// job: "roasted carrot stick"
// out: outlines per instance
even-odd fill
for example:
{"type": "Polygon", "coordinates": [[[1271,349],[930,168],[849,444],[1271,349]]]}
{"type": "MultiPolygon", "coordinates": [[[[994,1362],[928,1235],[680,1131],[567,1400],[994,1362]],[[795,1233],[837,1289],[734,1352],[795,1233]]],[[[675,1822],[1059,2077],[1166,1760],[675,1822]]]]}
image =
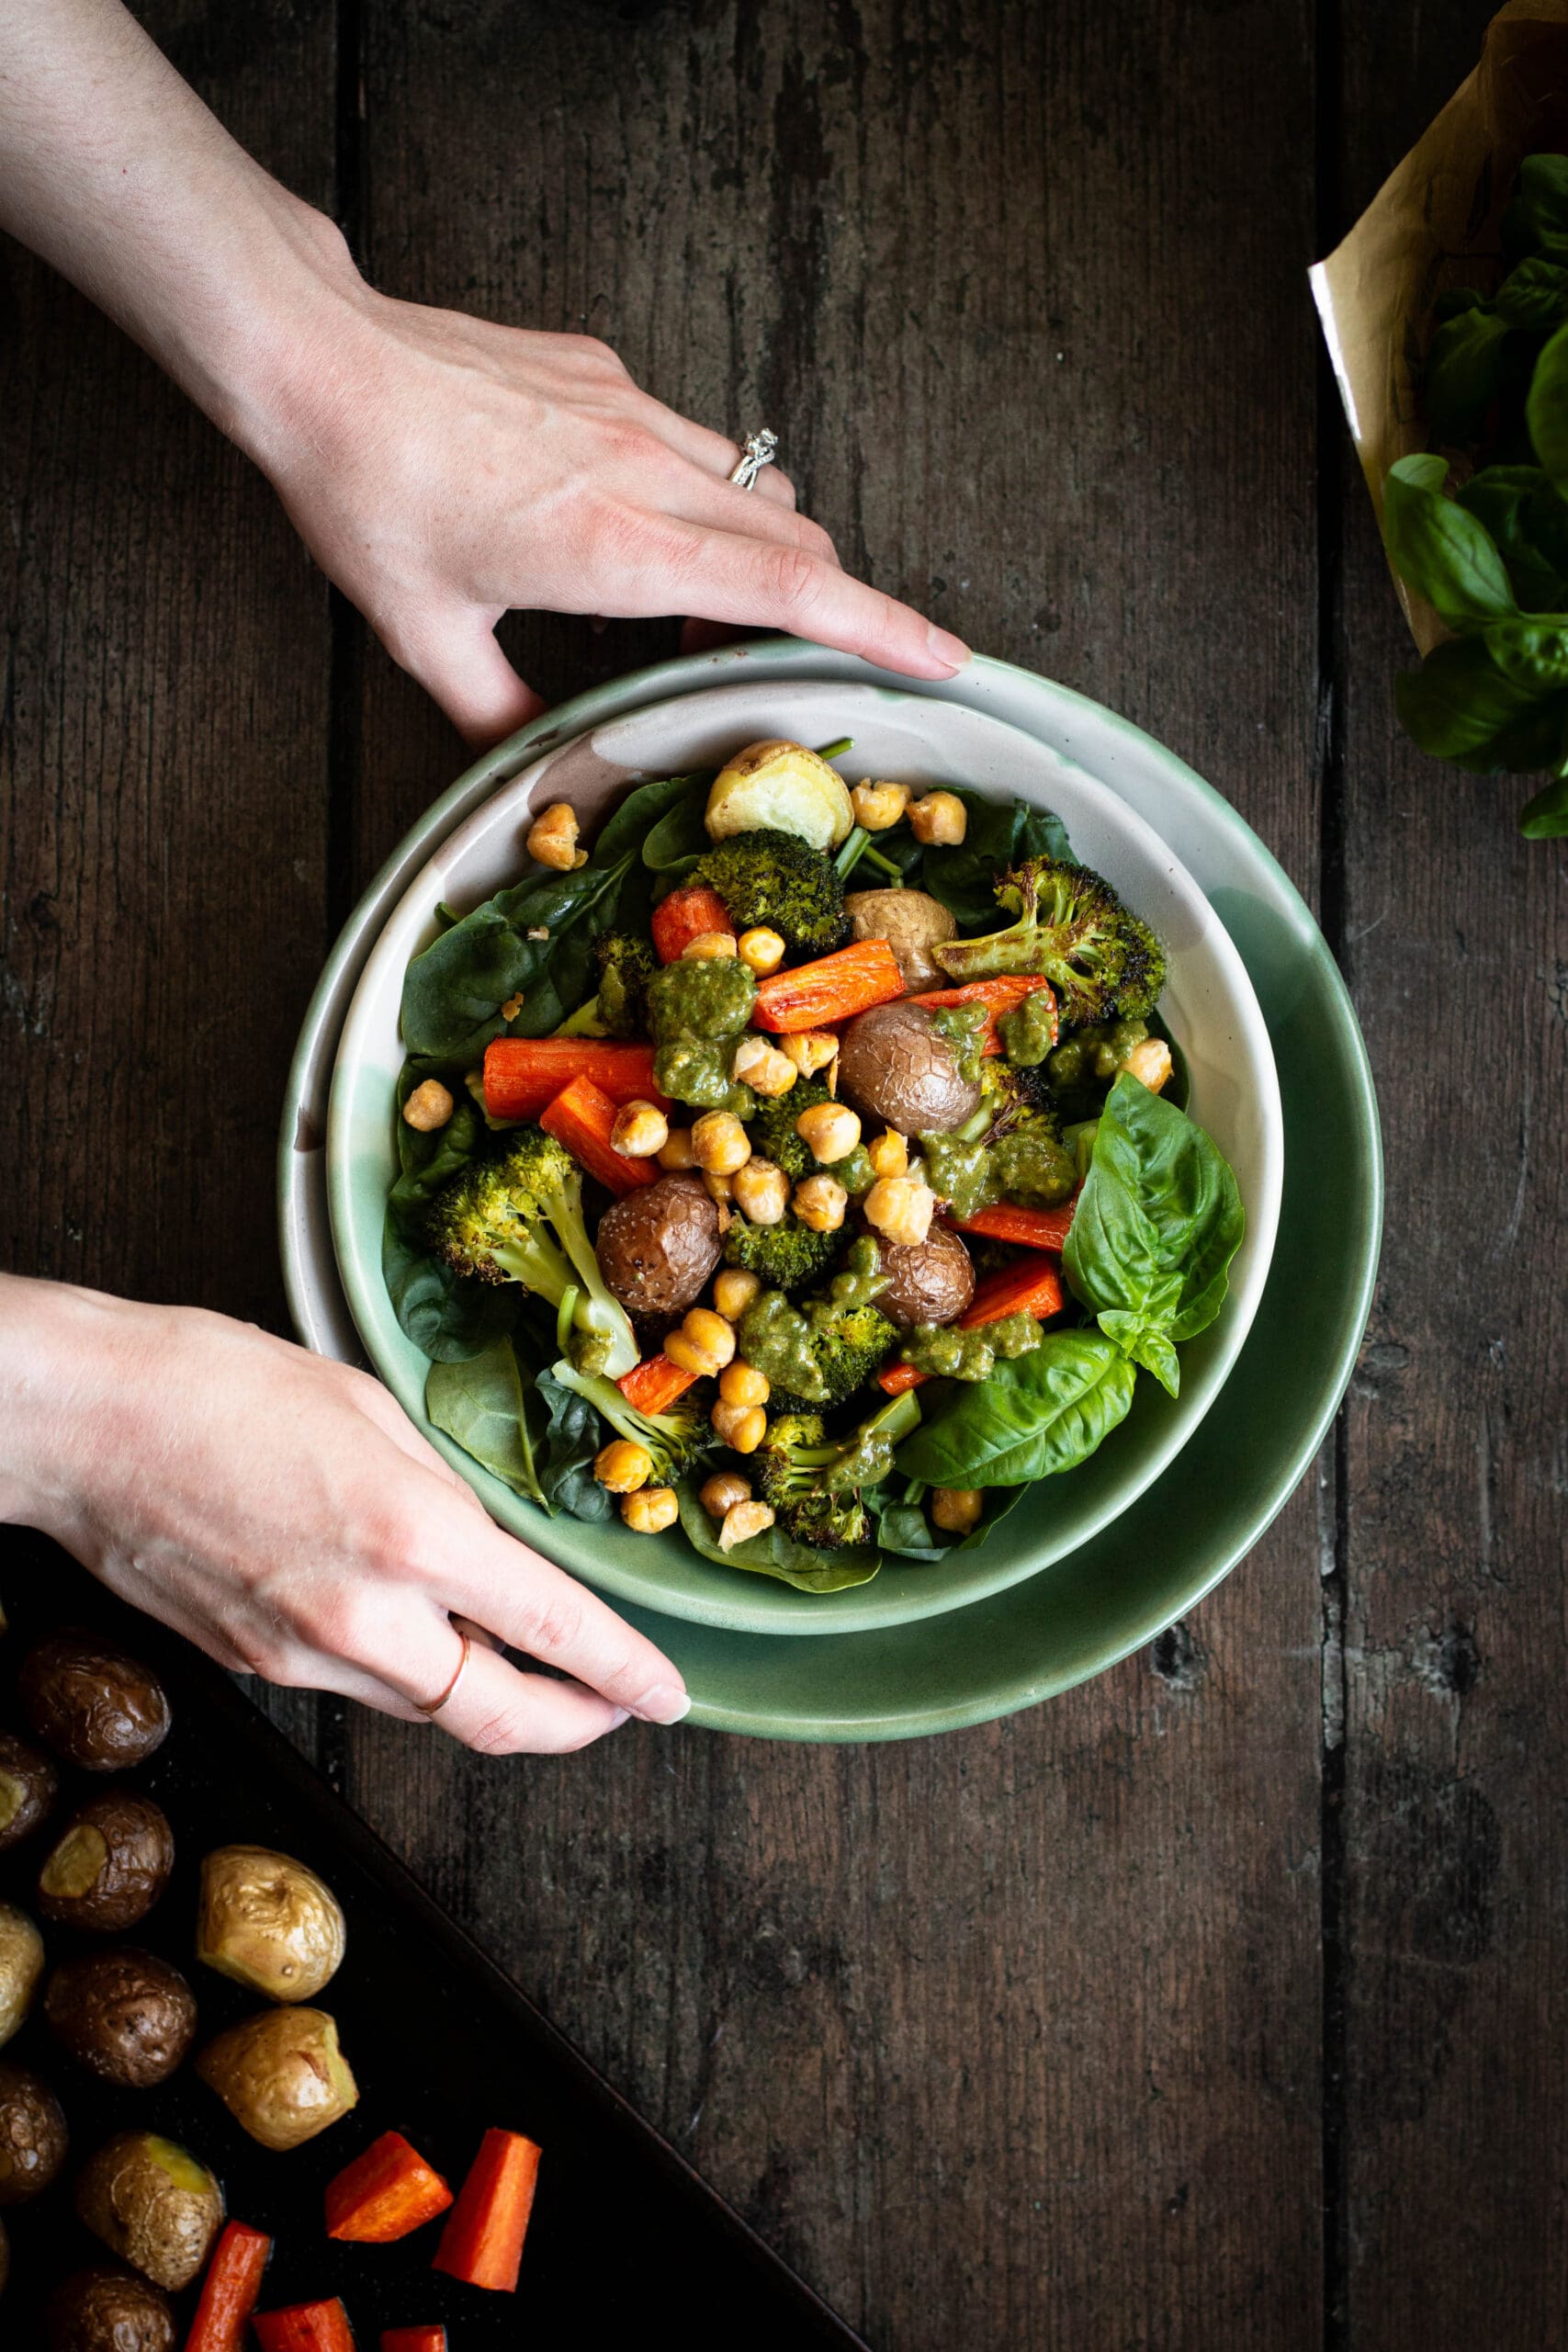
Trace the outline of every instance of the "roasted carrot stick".
{"type": "Polygon", "coordinates": [[[905,987],[897,961],[886,939],[869,939],[792,969],[777,972],[759,984],[752,1017],[755,1028],[774,1033],[795,1033],[845,1020],[874,1006],[901,997],[905,987]]]}
{"type": "Polygon", "coordinates": [[[400,2133],[388,2131],[328,2184],[325,2193],[327,2234],[333,2239],[359,2243],[393,2243],[448,2209],[455,2200],[448,2186],[400,2133]]]}
{"type": "Polygon", "coordinates": [[[342,2300],[335,2298],[255,2314],[252,2323],[261,2352],[355,2352],[354,2337],[342,2300]]]}
{"type": "Polygon", "coordinates": [[[222,2232],[209,2264],[186,2343],[186,2352],[242,2352],[273,2242],[269,2235],[239,2222],[230,2222],[222,2232]]]}
{"type": "Polygon", "coordinates": [[[651,925],[653,943],[660,961],[666,965],[680,960],[692,940],[705,933],[717,933],[736,937],[734,927],[721,898],[709,887],[693,884],[678,888],[668,894],[652,911],[651,925]]]}
{"type": "Polygon", "coordinates": [[[1056,1001],[1048,982],[1040,976],[1005,976],[915,995],[910,1001],[932,1011],[975,1004],[985,1005],[987,1020],[982,1035],[982,1054],[994,1056],[1002,1050],[997,1025],[999,1018],[1036,993],[1043,992],[1051,997],[1053,1013],[1056,1001]]]}
{"type": "Polygon", "coordinates": [[[653,1046],[639,1042],[602,1041],[578,1037],[510,1038],[495,1038],[486,1049],[483,1083],[487,1108],[493,1117],[511,1120],[534,1119],[575,1076],[586,1076],[615,1102],[646,1098],[665,1108],[665,1100],[653,1082],[653,1046]]]}
{"type": "Polygon", "coordinates": [[[521,2134],[493,2128],[488,2131],[445,2227],[433,2267],[466,2282],[496,2291],[514,2291],[518,2280],[523,2247],[535,2192],[541,2154],[540,2147],[521,2134]]]}
{"type": "MultiPolygon", "coordinates": [[[[958,1328],[970,1330],[1019,1313],[1025,1313],[1042,1321],[1059,1311],[1064,1301],[1060,1280],[1055,1265],[1043,1264],[1037,1259],[1024,1259],[985,1278],[977,1286],[968,1307],[957,1319],[958,1328]]],[[[878,1385],[889,1395],[899,1395],[932,1376],[911,1365],[895,1362],[878,1374],[878,1385]]]]}
{"type": "Polygon", "coordinates": [[[380,2352],[447,2352],[447,2334],[444,2324],[384,2330],[380,2339],[380,2352]]]}
{"type": "Polygon", "coordinates": [[[1034,1249],[1054,1251],[1059,1255],[1064,1247],[1076,1205],[1077,1194],[1066,1202],[1046,1210],[1000,1204],[983,1210],[968,1219],[952,1219],[960,1232],[979,1235],[1034,1249]]]}
{"type": "Polygon", "coordinates": [[[539,1125],[570,1152],[583,1168],[619,1197],[655,1182],[660,1170],[653,1159],[627,1158],[615,1150],[610,1141],[618,1106],[589,1077],[578,1076],[539,1113],[539,1125]]]}
{"type": "Polygon", "coordinates": [[[652,1416],[664,1412],[694,1384],[698,1375],[675,1365],[662,1351],[637,1363],[616,1383],[623,1395],[635,1409],[652,1416]]]}

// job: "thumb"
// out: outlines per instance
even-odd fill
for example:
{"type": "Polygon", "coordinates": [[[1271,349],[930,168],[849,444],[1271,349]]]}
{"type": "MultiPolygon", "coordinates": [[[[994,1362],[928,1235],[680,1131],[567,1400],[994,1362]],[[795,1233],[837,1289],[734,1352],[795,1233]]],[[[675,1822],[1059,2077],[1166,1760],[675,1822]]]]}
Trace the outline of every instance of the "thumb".
{"type": "Polygon", "coordinates": [[[387,648],[396,661],[425,688],[470,746],[478,751],[491,746],[543,712],[548,706],[517,673],[495,639],[493,617],[476,608],[457,608],[427,616],[420,624],[401,629],[387,648]]]}

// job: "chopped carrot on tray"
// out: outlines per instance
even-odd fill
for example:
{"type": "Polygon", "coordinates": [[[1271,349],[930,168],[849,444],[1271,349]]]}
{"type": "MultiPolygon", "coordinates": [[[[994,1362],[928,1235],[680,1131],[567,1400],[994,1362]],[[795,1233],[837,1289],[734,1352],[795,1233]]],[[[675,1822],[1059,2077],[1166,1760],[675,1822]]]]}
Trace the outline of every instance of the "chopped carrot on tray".
{"type": "Polygon", "coordinates": [[[389,2243],[397,2241],[450,2208],[454,2197],[446,2180],[434,2170],[400,2133],[388,2131],[328,2184],[325,2193],[327,2233],[333,2239],[359,2243],[389,2243]]]}
{"type": "Polygon", "coordinates": [[[233,2220],[225,2226],[211,2258],[186,2342],[186,2352],[242,2352],[273,2245],[270,2235],[233,2220]]]}
{"type": "Polygon", "coordinates": [[[255,2314],[252,2323],[261,2352],[356,2352],[354,2336],[342,2300],[333,2298],[255,2314]]]}
{"type": "Polygon", "coordinates": [[[499,2292],[516,2290],[523,2249],[535,2193],[541,2154],[539,2147],[522,2134],[493,2128],[488,2131],[445,2227],[433,2267],[469,2284],[499,2292]]]}

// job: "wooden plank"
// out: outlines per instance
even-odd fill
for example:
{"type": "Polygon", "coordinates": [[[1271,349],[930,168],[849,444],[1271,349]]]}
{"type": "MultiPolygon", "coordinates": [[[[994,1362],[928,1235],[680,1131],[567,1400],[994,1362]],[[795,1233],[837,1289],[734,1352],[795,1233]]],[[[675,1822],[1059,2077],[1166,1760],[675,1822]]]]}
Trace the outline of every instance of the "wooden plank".
{"type": "MultiPolygon", "coordinates": [[[[1312,250],[1309,12],[896,0],[624,14],[457,0],[435,17],[408,1],[370,13],[367,62],[367,253],[389,290],[607,336],[663,398],[730,429],[773,422],[804,494],[852,560],[992,650],[1048,670],[1149,723],[1231,795],[1309,887],[1316,847],[1313,344],[1303,272],[1312,250]]],[[[352,1720],[349,1790],[437,1893],[883,2352],[1004,2344],[1309,2346],[1319,2340],[1317,1836],[1317,1521],[1310,1493],[1190,1629],[1055,1707],[936,1744],[833,1753],[627,1729],[581,1758],[493,1766],[368,1717],[352,1720]]],[[[370,656],[357,840],[362,872],[456,770],[449,737],[370,656]]],[[[525,623],[513,636],[524,669],[554,694],[671,642],[669,633],[525,623]]]]}
{"type": "MultiPolygon", "coordinates": [[[[326,594],[266,484],[138,351],[51,273],[10,243],[4,250],[8,393],[0,409],[0,477],[6,506],[0,606],[9,617],[0,749],[0,1048],[12,1098],[12,1145],[0,1193],[0,1262],[146,1297],[201,1304],[283,1328],[273,1204],[276,1104],[326,936],[326,594]]],[[[146,23],[239,137],[304,195],[331,198],[333,15],[328,0],[197,23],[174,1],[142,11],[146,23]]],[[[276,1712],[306,1737],[316,1703],[279,1693],[276,1712]]]]}
{"type": "MultiPolygon", "coordinates": [[[[1565,1519],[1561,1308],[1568,1285],[1562,1139],[1568,1121],[1563,1055],[1568,933],[1561,844],[1525,844],[1513,831],[1522,784],[1472,778],[1419,757],[1401,737],[1392,708],[1391,678],[1414,659],[1389,591],[1365,496],[1348,466],[1345,624],[1350,645],[1346,903],[1349,967],[1382,1093],[1392,1198],[1379,1294],[1350,1414],[1346,1690],[1344,2113],[1348,2199],[1340,2337],[1391,2352],[1472,2341],[1516,2352],[1562,2337],[1568,2128],[1558,2086],[1568,2061],[1562,1819],[1568,1735],[1561,1667],[1565,1519]]],[[[1345,226],[1472,66],[1485,12],[1445,6],[1347,15],[1345,226]]]]}

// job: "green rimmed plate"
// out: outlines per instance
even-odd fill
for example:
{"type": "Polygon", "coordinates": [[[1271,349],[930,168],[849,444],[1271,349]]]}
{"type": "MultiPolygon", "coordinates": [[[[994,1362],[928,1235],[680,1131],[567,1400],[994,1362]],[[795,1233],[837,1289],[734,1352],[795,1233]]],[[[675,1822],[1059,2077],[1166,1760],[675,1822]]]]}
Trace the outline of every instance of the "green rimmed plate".
{"type": "MultiPolygon", "coordinates": [[[[679,1663],[694,1695],[694,1720],[719,1728],[807,1739],[895,1738],[955,1727],[1027,1706],[1110,1665],[1193,1605],[1251,1545],[1308,1467],[1347,1384],[1369,1306],[1382,1209],[1376,1108],[1360,1039],[1338,972],[1303,903],[1271,857],[1226,803],[1154,741],[1090,702],[1008,665],[982,660],[934,695],[993,712],[1082,763],[1158,829],[1201,885],[1245,961],[1268,1023],[1281,1081],[1286,1160],[1280,1232],[1269,1284],[1238,1363],[1205,1421],[1154,1486],[1109,1529],[1038,1576],[954,1613],[842,1636],[756,1635],[628,1610],[679,1663]],[[1315,1180],[1322,1164],[1337,1169],[1332,1199],[1315,1180]]],[[[367,951],[411,878],[454,827],[544,749],[628,710],[732,678],[742,662],[782,680],[879,684],[908,693],[908,684],[815,648],[783,641],[670,663],[581,698],[489,756],[436,805],[367,894],[321,977],[292,1071],[282,1138],[280,1186],[286,1271],[295,1316],[309,1344],[353,1359],[359,1350],[337,1283],[325,1211],[322,1147],[328,1082],[344,1011],[367,951]]]]}

